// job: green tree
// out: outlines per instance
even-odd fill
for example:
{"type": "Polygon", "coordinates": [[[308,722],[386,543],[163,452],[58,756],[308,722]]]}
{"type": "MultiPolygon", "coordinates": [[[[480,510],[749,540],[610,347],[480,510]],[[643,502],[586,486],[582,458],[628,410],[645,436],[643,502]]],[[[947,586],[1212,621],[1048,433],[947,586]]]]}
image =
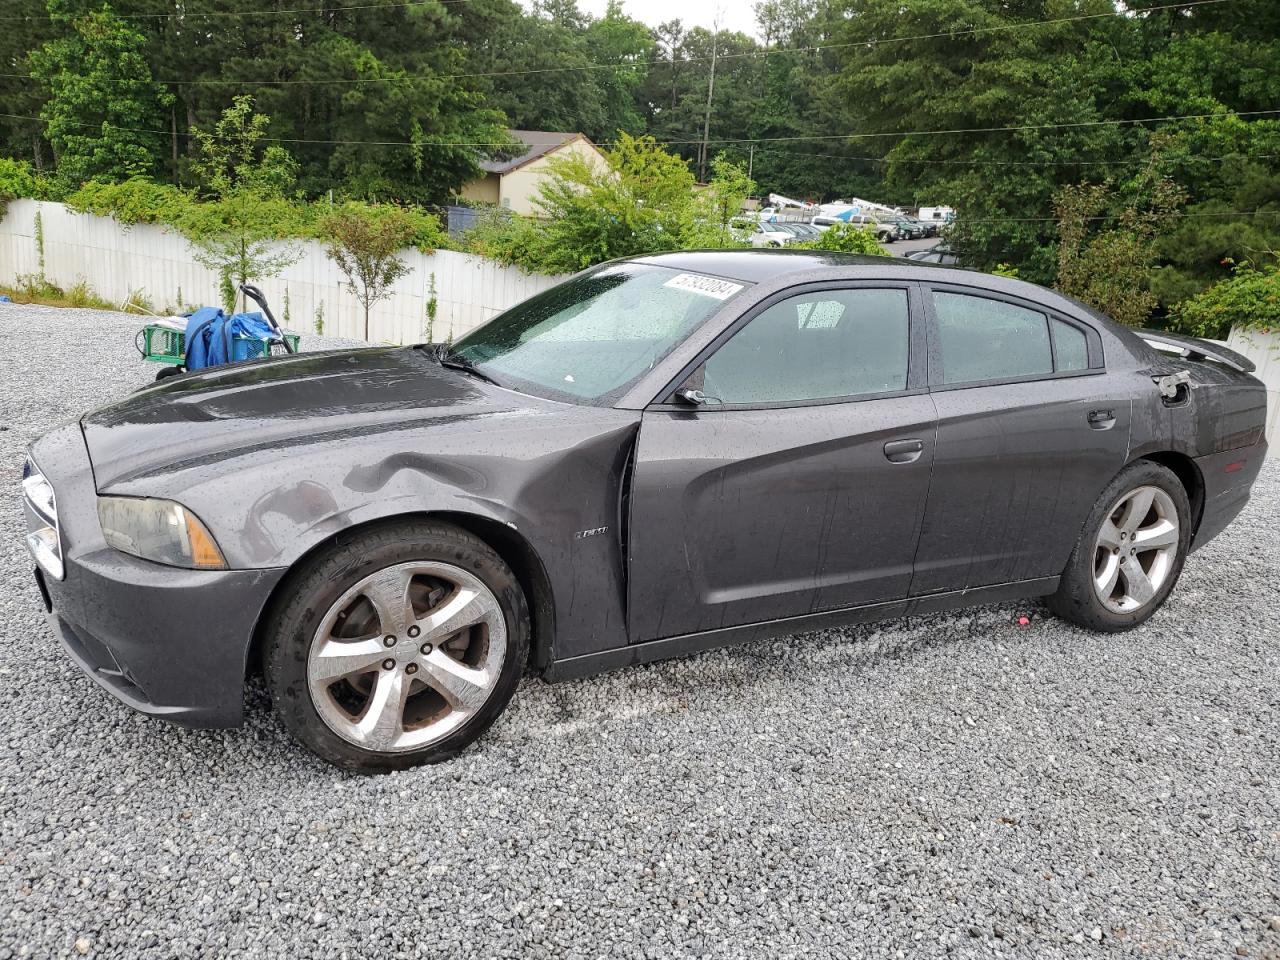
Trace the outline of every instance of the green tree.
{"type": "Polygon", "coordinates": [[[650,137],[632,138],[624,133],[615,147],[607,152],[604,166],[576,153],[550,161],[551,177],[539,187],[535,208],[546,221],[539,231],[540,245],[546,272],[567,272],[617,257],[679,248],[694,222],[693,188],[696,183],[685,161],[663,150],[650,137]]]}
{"type": "Polygon", "coordinates": [[[707,186],[698,193],[695,203],[694,222],[685,245],[716,247],[734,246],[738,242],[733,231],[734,220],[741,214],[745,201],[755,191],[755,182],[747,174],[744,168],[724,155],[717,155],[712,162],[713,175],[707,186]]]}
{"type": "Polygon", "coordinates": [[[225,111],[211,133],[195,130],[199,151],[192,168],[199,173],[207,201],[189,205],[179,226],[192,244],[195,260],[218,273],[224,306],[233,307],[237,285],[274,276],[301,257],[301,251],[291,239],[306,231],[304,211],[284,197],[293,181],[294,160],[279,146],[263,146],[269,119],[254,113],[252,97],[242,96],[225,111]]]}
{"type": "Polygon", "coordinates": [[[1111,184],[1082,184],[1063,187],[1053,197],[1059,233],[1057,288],[1091,305],[1121,323],[1136,327],[1145,325],[1158,301],[1151,289],[1151,278],[1156,259],[1156,232],[1182,204],[1186,195],[1171,179],[1158,173],[1159,156],[1155,154],[1134,186],[1136,195],[1110,218],[1105,213],[1114,200],[1111,184]]]}
{"type": "Polygon", "coordinates": [[[347,286],[360,302],[364,315],[364,339],[369,340],[369,314],[372,306],[390,295],[392,285],[410,269],[399,254],[421,234],[423,228],[413,213],[396,206],[377,206],[351,202],[338,207],[321,221],[319,231],[327,243],[327,255],[347,277],[347,286]]]}
{"type": "Polygon", "coordinates": [[[49,41],[30,55],[30,70],[50,94],[39,115],[46,123],[46,135],[56,155],[58,179],[73,188],[88,180],[115,181],[156,174],[163,156],[164,135],[152,131],[162,130],[172,98],[153,78],[144,52],[145,38],[113,13],[109,4],[82,16],[68,17],[60,0],[49,0],[49,13],[55,22],[69,22],[71,33],[49,41]]]}

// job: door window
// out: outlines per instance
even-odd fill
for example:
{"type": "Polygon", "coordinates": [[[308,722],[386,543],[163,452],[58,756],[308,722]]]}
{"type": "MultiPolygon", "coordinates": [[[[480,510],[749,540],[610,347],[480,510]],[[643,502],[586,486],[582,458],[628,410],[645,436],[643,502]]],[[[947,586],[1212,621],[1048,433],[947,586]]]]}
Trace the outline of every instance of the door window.
{"type": "Polygon", "coordinates": [[[942,366],[942,382],[947,384],[1006,379],[1053,374],[1053,364],[1047,317],[1042,313],[1011,304],[978,296],[935,291],[933,295],[939,337],[938,349],[942,366]]]}
{"type": "Polygon", "coordinates": [[[704,391],[711,403],[738,404],[786,403],[859,396],[906,389],[909,346],[909,314],[906,289],[860,289],[829,290],[790,298],[767,308],[740,330],[707,361],[704,367],[704,391]]]}

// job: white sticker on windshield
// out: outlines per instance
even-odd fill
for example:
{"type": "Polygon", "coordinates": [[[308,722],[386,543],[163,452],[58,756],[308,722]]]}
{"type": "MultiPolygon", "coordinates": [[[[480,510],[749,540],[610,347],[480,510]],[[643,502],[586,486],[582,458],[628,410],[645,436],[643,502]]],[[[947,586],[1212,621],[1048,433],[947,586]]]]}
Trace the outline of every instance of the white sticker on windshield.
{"type": "Polygon", "coordinates": [[[743,289],[744,285],[723,279],[688,273],[682,273],[666,281],[663,286],[677,288],[724,301],[743,289]]]}

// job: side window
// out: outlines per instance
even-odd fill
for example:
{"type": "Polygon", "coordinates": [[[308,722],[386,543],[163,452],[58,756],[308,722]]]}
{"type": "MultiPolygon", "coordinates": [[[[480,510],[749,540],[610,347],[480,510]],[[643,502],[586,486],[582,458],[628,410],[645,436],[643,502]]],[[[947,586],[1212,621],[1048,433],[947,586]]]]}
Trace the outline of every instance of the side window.
{"type": "Polygon", "coordinates": [[[858,396],[906,389],[909,347],[908,291],[901,289],[859,289],[822,291],[786,299],[758,314],[704,363],[704,391],[713,404],[779,403],[858,396]]]}
{"type": "Polygon", "coordinates": [[[1050,323],[1056,362],[1057,371],[1070,371],[1087,369],[1089,364],[1086,334],[1082,330],[1068,323],[1054,318],[1050,323]]]}
{"type": "Polygon", "coordinates": [[[1047,317],[1041,313],[1007,303],[978,296],[935,291],[933,295],[939,335],[938,348],[942,364],[943,382],[950,384],[1052,374],[1053,368],[1047,317]]]}

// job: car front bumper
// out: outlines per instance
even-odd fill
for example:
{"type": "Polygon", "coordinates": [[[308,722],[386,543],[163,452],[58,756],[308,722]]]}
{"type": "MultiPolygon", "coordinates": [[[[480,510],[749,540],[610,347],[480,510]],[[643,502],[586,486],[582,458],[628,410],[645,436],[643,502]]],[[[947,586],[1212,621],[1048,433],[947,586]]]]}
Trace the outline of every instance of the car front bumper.
{"type": "Polygon", "coordinates": [[[53,486],[57,499],[57,521],[62,546],[64,575],[60,580],[37,567],[36,574],[53,631],[76,663],[108,692],[142,713],[197,727],[232,727],[242,722],[246,663],[258,619],[272,591],[285,572],[283,568],[230,571],[185,570],[134,558],[110,548],[102,538],[90,461],[78,424],[66,425],[43,438],[32,447],[32,459],[53,486]]]}

